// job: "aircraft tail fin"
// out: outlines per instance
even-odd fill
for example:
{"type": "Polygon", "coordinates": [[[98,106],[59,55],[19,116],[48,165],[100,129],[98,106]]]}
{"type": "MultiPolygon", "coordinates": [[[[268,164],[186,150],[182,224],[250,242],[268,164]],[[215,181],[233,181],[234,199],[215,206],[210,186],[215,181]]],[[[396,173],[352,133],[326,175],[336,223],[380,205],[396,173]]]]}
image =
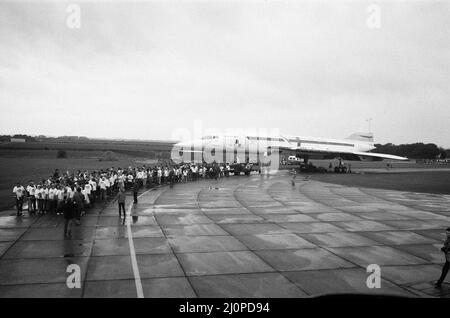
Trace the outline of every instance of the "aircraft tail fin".
{"type": "Polygon", "coordinates": [[[369,143],[373,143],[374,142],[374,138],[373,133],[365,132],[358,132],[354,133],[345,139],[361,141],[369,143]]]}

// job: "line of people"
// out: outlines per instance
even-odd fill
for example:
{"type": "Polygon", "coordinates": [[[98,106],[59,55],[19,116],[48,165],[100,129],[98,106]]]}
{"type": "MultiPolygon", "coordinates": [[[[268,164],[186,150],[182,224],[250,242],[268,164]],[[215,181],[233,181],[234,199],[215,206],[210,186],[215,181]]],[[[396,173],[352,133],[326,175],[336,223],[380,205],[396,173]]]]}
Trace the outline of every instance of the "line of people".
{"type": "Polygon", "coordinates": [[[194,181],[207,178],[217,178],[229,176],[230,168],[229,164],[224,165],[214,164],[210,165],[204,164],[183,164],[177,165],[169,164],[147,167],[112,168],[95,171],[77,171],[73,173],[67,171],[61,175],[57,168],[53,175],[36,183],[31,181],[25,186],[17,182],[13,190],[17,211],[17,216],[22,216],[24,202],[28,203],[27,209],[29,215],[43,215],[47,214],[64,215],[65,223],[64,236],[70,238],[72,234],[72,224],[80,225],[81,218],[89,207],[97,202],[106,203],[109,199],[116,198],[119,204],[119,216],[125,218],[125,199],[127,190],[132,190],[134,198],[134,204],[138,202],[138,193],[141,188],[149,188],[159,185],[169,184],[172,188],[174,183],[194,181]]]}
{"type": "MultiPolygon", "coordinates": [[[[152,187],[156,185],[173,184],[179,182],[186,182],[209,178],[216,179],[230,175],[230,164],[192,164],[188,163],[179,165],[169,164],[147,167],[112,168],[95,171],[77,171],[73,173],[67,171],[62,174],[56,169],[53,175],[36,183],[32,180],[25,186],[19,183],[14,186],[13,190],[18,216],[22,216],[24,203],[28,202],[28,215],[39,214],[62,214],[64,201],[69,200],[77,202],[77,220],[84,213],[86,208],[97,201],[104,202],[108,199],[116,196],[120,188],[126,191],[133,189],[134,194],[136,189],[152,187]]],[[[137,202],[137,196],[134,201],[137,202]]]]}

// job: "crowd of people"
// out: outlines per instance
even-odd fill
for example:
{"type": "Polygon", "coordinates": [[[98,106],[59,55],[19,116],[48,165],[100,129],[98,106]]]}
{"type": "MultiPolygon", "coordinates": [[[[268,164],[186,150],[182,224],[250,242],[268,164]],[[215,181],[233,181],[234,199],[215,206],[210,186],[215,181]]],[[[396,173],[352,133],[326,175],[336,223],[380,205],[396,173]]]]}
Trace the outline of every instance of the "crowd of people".
{"type": "MultiPolygon", "coordinates": [[[[97,202],[106,203],[109,199],[117,198],[119,205],[119,216],[122,210],[125,218],[125,192],[129,190],[134,193],[134,203],[137,203],[137,196],[140,189],[153,187],[159,185],[169,184],[172,188],[178,182],[187,182],[210,178],[216,179],[229,176],[231,169],[229,164],[187,164],[166,164],[149,167],[144,165],[139,167],[117,168],[112,168],[94,171],[83,171],[79,170],[73,173],[69,171],[60,174],[58,169],[50,176],[37,182],[30,181],[25,185],[17,183],[13,189],[18,216],[22,216],[24,203],[29,203],[27,208],[29,215],[40,215],[49,214],[64,215],[66,219],[75,221],[78,226],[82,216],[88,207],[97,202]]],[[[70,235],[71,222],[67,222],[67,235],[70,235]]]]}

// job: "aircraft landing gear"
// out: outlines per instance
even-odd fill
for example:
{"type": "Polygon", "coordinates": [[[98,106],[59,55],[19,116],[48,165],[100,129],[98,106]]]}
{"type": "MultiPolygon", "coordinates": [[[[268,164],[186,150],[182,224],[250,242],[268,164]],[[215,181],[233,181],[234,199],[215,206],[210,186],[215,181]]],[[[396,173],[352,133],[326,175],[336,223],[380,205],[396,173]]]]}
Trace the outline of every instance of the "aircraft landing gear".
{"type": "Polygon", "coordinates": [[[346,166],[337,166],[339,167],[335,167],[334,170],[335,173],[347,173],[348,171],[346,166]]]}

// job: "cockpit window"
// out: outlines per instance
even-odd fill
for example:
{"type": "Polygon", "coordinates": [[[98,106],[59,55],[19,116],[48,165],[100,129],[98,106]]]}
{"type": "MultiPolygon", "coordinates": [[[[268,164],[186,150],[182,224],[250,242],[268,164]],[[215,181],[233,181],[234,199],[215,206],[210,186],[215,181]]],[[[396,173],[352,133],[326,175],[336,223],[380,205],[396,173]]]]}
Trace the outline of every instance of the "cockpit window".
{"type": "Polygon", "coordinates": [[[204,136],[200,139],[205,140],[217,139],[219,137],[217,136],[204,136]]]}

